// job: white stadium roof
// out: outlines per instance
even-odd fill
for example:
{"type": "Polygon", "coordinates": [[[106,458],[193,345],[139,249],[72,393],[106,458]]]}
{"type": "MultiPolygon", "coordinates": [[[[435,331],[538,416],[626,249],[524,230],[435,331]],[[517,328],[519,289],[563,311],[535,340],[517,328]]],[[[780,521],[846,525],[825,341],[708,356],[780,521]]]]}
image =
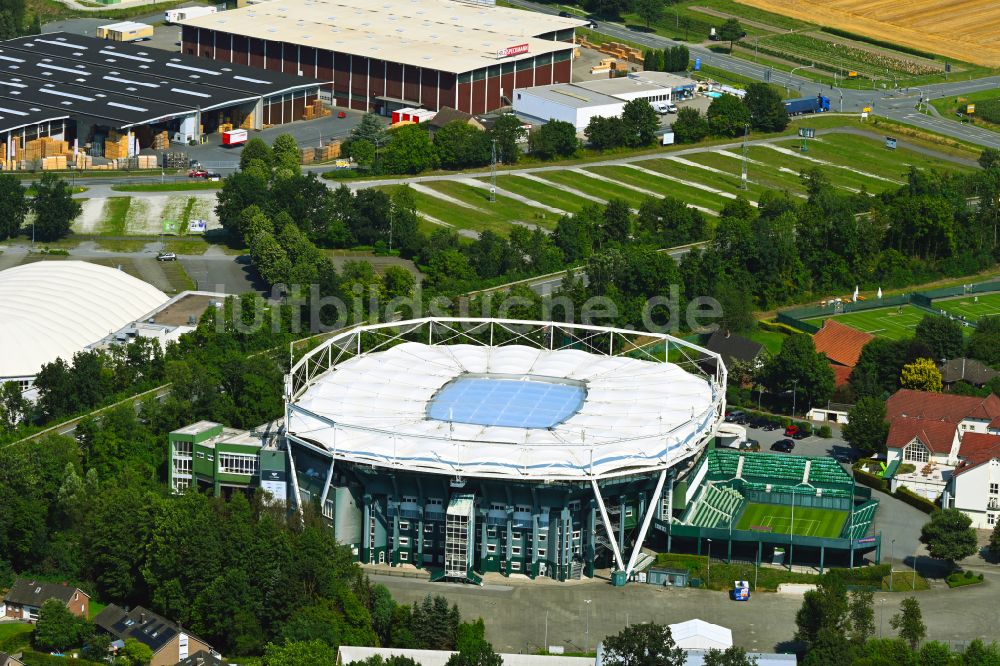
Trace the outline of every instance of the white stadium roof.
{"type": "Polygon", "coordinates": [[[160,306],[168,300],[166,295],[151,285],[116,269],[79,261],[40,261],[0,271],[0,378],[34,377],[43,365],[60,357],[69,362],[73,354],[160,306]]]}
{"type": "MultiPolygon", "coordinates": [[[[572,348],[549,349],[523,345],[441,344],[402,342],[385,350],[355,355],[311,379],[289,404],[286,429],[291,436],[323,448],[337,458],[368,464],[452,475],[580,480],[641,470],[663,469],[696,452],[719,421],[723,396],[714,383],[673,363],[640,360],[624,355],[599,354],[572,348]]],[[[327,347],[316,350],[322,356],[327,347]]]]}

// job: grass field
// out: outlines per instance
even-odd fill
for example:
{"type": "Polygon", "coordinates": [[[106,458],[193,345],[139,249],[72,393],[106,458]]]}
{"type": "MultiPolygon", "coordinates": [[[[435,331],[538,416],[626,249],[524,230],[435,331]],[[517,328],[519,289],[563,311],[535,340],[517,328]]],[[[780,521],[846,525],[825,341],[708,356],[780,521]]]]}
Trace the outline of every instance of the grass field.
{"type": "Polygon", "coordinates": [[[1000,315],[1000,293],[990,293],[992,294],[969,295],[947,300],[935,300],[932,305],[936,309],[958,316],[973,322],[982,317],[1000,315]]]}
{"type": "Polygon", "coordinates": [[[794,513],[791,506],[749,503],[735,529],[748,530],[759,528],[775,533],[831,538],[839,537],[848,514],[844,511],[803,507],[796,507],[794,513]]]}
{"type": "Polygon", "coordinates": [[[894,340],[913,336],[915,328],[927,312],[910,305],[905,305],[901,307],[891,307],[808,319],[807,322],[820,326],[825,319],[833,318],[843,324],[871,334],[877,337],[882,337],[894,340]]]}

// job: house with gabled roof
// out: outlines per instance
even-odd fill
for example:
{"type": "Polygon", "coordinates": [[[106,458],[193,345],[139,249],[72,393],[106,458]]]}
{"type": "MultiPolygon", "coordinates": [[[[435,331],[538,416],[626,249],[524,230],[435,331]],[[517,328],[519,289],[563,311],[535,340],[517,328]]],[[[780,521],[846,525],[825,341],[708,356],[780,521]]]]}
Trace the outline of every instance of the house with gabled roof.
{"type": "Polygon", "coordinates": [[[932,501],[940,500],[943,507],[960,509],[972,518],[975,526],[984,528],[993,526],[1000,515],[1000,446],[1000,397],[992,394],[986,397],[965,396],[901,389],[886,402],[886,416],[890,426],[887,438],[887,467],[885,475],[894,490],[901,485],[932,501]],[[905,467],[903,472],[898,471],[902,465],[913,465],[913,470],[905,467]]]}
{"type": "Polygon", "coordinates": [[[55,599],[65,604],[73,615],[84,618],[88,617],[90,596],[78,588],[64,583],[41,582],[35,579],[22,577],[15,581],[0,603],[0,616],[33,622],[37,620],[41,606],[50,599],[55,599]]]}
{"type": "Polygon", "coordinates": [[[174,666],[179,662],[200,651],[211,652],[211,646],[203,640],[186,632],[177,624],[140,606],[128,610],[112,604],[101,611],[94,619],[95,625],[113,637],[112,647],[122,647],[127,639],[134,639],[148,646],[153,651],[153,658],[150,662],[150,666],[174,666]]]}
{"type": "Polygon", "coordinates": [[[817,352],[825,354],[834,373],[836,387],[842,386],[848,383],[850,376],[860,357],[863,347],[873,340],[874,336],[870,334],[840,323],[832,319],[827,319],[821,328],[813,336],[813,341],[817,352]]]}

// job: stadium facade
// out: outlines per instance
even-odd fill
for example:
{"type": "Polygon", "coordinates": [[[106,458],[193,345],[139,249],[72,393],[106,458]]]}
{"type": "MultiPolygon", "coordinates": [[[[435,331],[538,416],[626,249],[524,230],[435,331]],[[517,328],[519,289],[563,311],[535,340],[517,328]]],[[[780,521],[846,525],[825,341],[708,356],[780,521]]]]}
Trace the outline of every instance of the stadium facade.
{"type": "Polygon", "coordinates": [[[503,320],[429,318],[355,328],[335,335],[300,359],[286,378],[286,422],[291,502],[318,506],[337,536],[363,563],[417,566],[429,570],[433,579],[479,581],[485,571],[566,579],[592,575],[595,568],[610,567],[622,582],[635,568],[653,523],[671,516],[674,481],[699,458],[723,419],[727,371],[717,355],[672,336],[581,325],[503,320]]]}

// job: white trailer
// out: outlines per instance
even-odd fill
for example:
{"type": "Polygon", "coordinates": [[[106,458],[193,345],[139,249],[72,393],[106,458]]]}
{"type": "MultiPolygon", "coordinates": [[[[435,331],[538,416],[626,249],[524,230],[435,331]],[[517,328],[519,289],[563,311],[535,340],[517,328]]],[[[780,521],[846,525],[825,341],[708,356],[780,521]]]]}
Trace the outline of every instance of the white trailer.
{"type": "Polygon", "coordinates": [[[217,12],[217,8],[213,6],[197,6],[193,7],[189,7],[166,10],[164,14],[164,20],[166,24],[171,24],[188,19],[213,14],[217,12]]]}

